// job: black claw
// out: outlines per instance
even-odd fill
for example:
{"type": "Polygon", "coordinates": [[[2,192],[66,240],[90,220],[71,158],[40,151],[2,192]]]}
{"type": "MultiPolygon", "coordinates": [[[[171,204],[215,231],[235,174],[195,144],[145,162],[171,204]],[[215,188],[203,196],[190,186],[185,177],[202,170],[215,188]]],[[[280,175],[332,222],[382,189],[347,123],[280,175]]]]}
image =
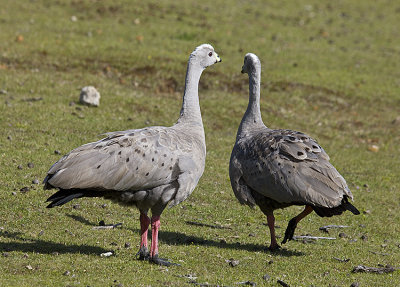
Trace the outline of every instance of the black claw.
{"type": "Polygon", "coordinates": [[[154,256],[149,258],[149,262],[155,264],[162,266],[181,266],[180,264],[174,263],[167,260],[168,259],[159,258],[158,255],[156,255],[154,256]]]}
{"type": "Polygon", "coordinates": [[[288,241],[292,240],[294,235],[294,232],[297,226],[296,219],[297,218],[292,218],[289,222],[286,230],[285,233],[284,240],[283,238],[282,244],[284,244],[288,241]]]}
{"type": "Polygon", "coordinates": [[[139,250],[137,254],[136,253],[136,258],[139,260],[145,261],[143,260],[149,260],[150,256],[148,255],[150,255],[148,250],[147,247],[143,246],[139,249],[139,250]]]}

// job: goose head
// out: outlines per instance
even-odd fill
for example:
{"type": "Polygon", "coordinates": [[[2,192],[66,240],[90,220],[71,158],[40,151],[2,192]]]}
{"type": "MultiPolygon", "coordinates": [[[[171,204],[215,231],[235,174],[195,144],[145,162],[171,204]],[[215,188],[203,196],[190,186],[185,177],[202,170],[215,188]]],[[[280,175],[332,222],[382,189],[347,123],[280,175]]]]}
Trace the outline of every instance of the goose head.
{"type": "Polygon", "coordinates": [[[255,72],[256,70],[261,69],[261,64],[259,59],[255,54],[251,53],[247,53],[244,58],[244,63],[242,67],[241,73],[245,73],[250,74],[255,72]]]}
{"type": "Polygon", "coordinates": [[[214,50],[214,49],[211,45],[207,44],[203,44],[199,46],[191,53],[190,58],[194,60],[199,63],[202,69],[204,69],[214,64],[222,61],[221,59],[218,55],[214,50]]]}

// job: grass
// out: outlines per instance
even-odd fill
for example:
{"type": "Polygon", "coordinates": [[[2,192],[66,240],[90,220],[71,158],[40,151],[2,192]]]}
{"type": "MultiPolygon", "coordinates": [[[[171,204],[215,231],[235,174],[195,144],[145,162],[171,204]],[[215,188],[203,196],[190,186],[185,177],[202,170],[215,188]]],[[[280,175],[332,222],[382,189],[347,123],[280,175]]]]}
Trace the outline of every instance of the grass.
{"type": "MultiPolygon", "coordinates": [[[[197,282],[228,286],[249,280],[259,285],[278,286],[278,278],[292,286],[350,286],[354,281],[363,286],[400,286],[400,271],[389,274],[355,274],[350,271],[357,265],[375,266],[388,264],[400,267],[400,178],[400,123],[396,118],[400,116],[400,6],[391,1],[341,1],[331,4],[314,1],[204,1],[164,2],[120,1],[2,1],[0,5],[0,100],[0,203],[1,286],[186,286],[193,286],[185,275],[197,276],[197,282]],[[58,150],[63,154],[80,145],[98,139],[103,132],[157,125],[172,125],[179,114],[188,54],[198,45],[205,42],[211,43],[224,61],[203,72],[200,87],[200,96],[208,150],[206,170],[195,191],[187,201],[163,214],[160,238],[160,253],[183,266],[164,268],[136,261],[134,256],[138,248],[138,212],[100,199],[81,199],[56,209],[46,210],[44,200],[52,193],[31,182],[35,179],[42,180],[48,169],[60,156],[53,151],[58,150]],[[275,254],[262,251],[269,242],[266,220],[260,211],[240,206],[231,191],[227,170],[237,128],[247,104],[247,78],[239,73],[246,52],[257,53],[263,65],[261,106],[264,121],[269,127],[297,129],[315,137],[330,155],[333,163],[347,180],[362,215],[354,217],[349,213],[333,218],[320,218],[313,214],[300,223],[295,234],[327,235],[317,229],[328,224],[350,225],[346,230],[332,230],[329,235],[339,239],[308,244],[297,241],[286,244],[284,250],[275,254]],[[95,85],[102,95],[100,108],[90,108],[76,104],[80,88],[86,85],[95,85]],[[123,226],[113,230],[91,230],[101,220],[110,223],[122,222],[123,226]],[[226,227],[222,229],[191,225],[190,221],[226,227]],[[241,262],[233,268],[225,261],[232,258],[241,262]],[[116,256],[105,258],[98,255],[113,250],[116,256]],[[378,145],[379,152],[370,152],[371,145],[378,145]],[[333,257],[351,259],[347,262],[338,262],[333,257]],[[338,238],[340,232],[346,232],[347,238],[338,238]],[[22,187],[29,187],[29,192],[19,192],[22,187]],[[262,278],[265,273],[271,277],[267,282],[262,278]]],[[[283,236],[287,221],[301,210],[298,206],[276,211],[278,235],[283,236]]]]}

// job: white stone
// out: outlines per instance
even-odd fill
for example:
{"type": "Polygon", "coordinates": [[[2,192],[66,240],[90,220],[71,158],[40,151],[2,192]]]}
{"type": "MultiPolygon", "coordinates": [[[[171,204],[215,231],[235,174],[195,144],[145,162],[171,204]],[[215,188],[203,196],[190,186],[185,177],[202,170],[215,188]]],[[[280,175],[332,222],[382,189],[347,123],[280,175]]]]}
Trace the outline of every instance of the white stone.
{"type": "Polygon", "coordinates": [[[80,103],[92,106],[99,106],[100,98],[100,93],[92,86],[87,86],[83,88],[82,89],[80,95],[80,100],[79,98],[80,103]]]}

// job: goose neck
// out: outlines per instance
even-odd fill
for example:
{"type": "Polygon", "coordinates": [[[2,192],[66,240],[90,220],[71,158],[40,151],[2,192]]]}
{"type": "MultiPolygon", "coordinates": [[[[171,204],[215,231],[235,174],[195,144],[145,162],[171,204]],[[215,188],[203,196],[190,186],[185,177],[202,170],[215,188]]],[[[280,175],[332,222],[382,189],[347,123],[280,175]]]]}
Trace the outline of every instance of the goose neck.
{"type": "Polygon", "coordinates": [[[199,82],[203,69],[198,62],[197,63],[195,58],[190,57],[187,68],[185,83],[185,88],[183,98],[182,106],[178,122],[194,122],[202,126],[202,121],[198,93],[198,86],[199,82]]]}
{"type": "Polygon", "coordinates": [[[253,130],[260,128],[265,127],[265,126],[262,120],[260,109],[260,82],[261,70],[257,69],[249,74],[249,99],[248,106],[244,115],[241,122],[238,132],[237,137],[240,138],[245,136],[253,130]]]}

